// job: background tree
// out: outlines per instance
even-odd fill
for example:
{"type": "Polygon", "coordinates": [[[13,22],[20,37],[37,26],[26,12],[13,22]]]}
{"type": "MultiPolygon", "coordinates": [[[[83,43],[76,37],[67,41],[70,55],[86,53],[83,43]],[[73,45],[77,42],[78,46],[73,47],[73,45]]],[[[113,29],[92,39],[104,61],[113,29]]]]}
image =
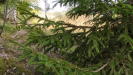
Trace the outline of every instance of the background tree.
{"type": "Polygon", "coordinates": [[[1,17],[2,20],[3,18],[3,25],[0,26],[1,30],[0,31],[0,36],[4,30],[4,28],[6,24],[7,20],[8,21],[13,24],[17,25],[18,21],[19,23],[20,17],[19,19],[20,15],[25,11],[22,9],[28,9],[26,10],[31,11],[33,7],[34,8],[36,9],[36,8],[40,9],[36,6],[34,5],[32,5],[32,1],[37,1],[35,0],[2,0],[1,2],[0,0],[0,4],[1,8],[0,9],[1,13],[0,11],[1,17]]]}
{"type": "Polygon", "coordinates": [[[47,14],[46,14],[49,9],[50,9],[50,4],[46,1],[48,0],[44,0],[45,7],[44,5],[45,9],[44,12],[45,10],[45,17],[47,17],[47,14]]]}

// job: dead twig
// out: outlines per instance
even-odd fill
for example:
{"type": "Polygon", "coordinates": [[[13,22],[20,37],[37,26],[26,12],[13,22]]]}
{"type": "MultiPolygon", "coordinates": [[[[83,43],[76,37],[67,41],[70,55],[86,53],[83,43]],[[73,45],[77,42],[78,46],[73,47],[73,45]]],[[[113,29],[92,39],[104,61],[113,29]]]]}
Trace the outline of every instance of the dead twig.
{"type": "Polygon", "coordinates": [[[98,69],[91,72],[98,72],[105,68],[108,64],[107,62],[106,64],[105,64],[98,69]]]}

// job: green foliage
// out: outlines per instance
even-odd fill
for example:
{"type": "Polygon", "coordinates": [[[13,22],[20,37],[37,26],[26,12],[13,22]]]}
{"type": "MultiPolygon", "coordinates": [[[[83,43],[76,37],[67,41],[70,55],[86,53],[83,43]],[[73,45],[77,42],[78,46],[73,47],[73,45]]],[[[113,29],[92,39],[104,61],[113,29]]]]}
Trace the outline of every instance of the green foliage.
{"type": "MultiPolygon", "coordinates": [[[[94,71],[91,71],[92,67],[90,68],[81,68],[75,65],[71,64],[71,63],[61,59],[48,57],[48,56],[40,52],[35,51],[30,48],[25,46],[26,45],[18,44],[17,42],[11,41],[14,43],[20,46],[20,50],[24,51],[23,52],[23,55],[19,58],[22,60],[28,59],[29,60],[29,64],[34,65],[35,69],[35,74],[44,75],[52,75],[50,74],[55,75],[65,75],[63,74],[72,75],[89,75],[87,74],[92,75],[99,75],[99,73],[94,73],[94,71]]],[[[95,69],[95,68],[96,67],[92,68],[95,69]]]]}
{"type": "Polygon", "coordinates": [[[126,4],[126,1],[123,0],[115,2],[112,0],[59,0],[59,3],[64,6],[69,5],[74,7],[66,14],[71,18],[76,17],[83,15],[89,16],[92,15],[94,16],[93,20],[94,24],[91,28],[89,25],[85,26],[78,26],[68,23],[66,23],[62,21],[57,21],[57,22],[42,18],[29,11],[24,12],[23,15],[26,16],[28,15],[28,18],[22,19],[22,25],[24,24],[29,30],[28,40],[27,38],[26,46],[37,45],[37,49],[38,47],[43,52],[45,53],[40,53],[39,54],[37,50],[32,50],[28,48],[28,49],[23,46],[24,55],[23,57],[29,58],[30,63],[36,65],[36,70],[37,70],[44,75],[48,74],[49,75],[51,73],[57,75],[64,75],[62,74],[73,75],[96,75],[129,75],[133,74],[132,70],[133,70],[132,66],[133,64],[133,29],[132,31],[133,25],[133,21],[132,23],[133,17],[133,6],[130,4],[126,4]],[[45,55],[50,52],[59,53],[64,57],[63,61],[59,59],[53,58],[52,59],[45,55]],[[32,18],[37,18],[44,23],[40,24],[35,24],[31,25],[27,24],[28,20],[32,18]],[[44,32],[45,28],[49,28],[49,30],[54,34],[49,34],[46,32],[44,32]],[[79,66],[77,67],[73,67],[72,64],[79,66]],[[89,72],[85,70],[89,68],[89,72]],[[77,32],[80,28],[81,31],[77,32]],[[79,67],[83,67],[80,70],[79,67]],[[51,28],[48,27],[53,27],[51,28]],[[65,61],[70,61],[68,62],[65,61]]]}

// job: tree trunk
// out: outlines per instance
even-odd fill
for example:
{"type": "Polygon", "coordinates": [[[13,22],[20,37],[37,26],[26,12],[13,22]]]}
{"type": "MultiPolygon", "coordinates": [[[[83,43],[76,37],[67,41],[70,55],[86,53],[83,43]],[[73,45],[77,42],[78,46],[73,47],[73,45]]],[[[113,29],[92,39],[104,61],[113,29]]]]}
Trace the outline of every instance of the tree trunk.
{"type": "MultiPolygon", "coordinates": [[[[133,15],[129,15],[129,21],[128,30],[129,34],[133,39],[133,28],[132,30],[133,26],[133,15]]],[[[133,7],[133,0],[128,0],[128,4],[132,5],[133,7]]]]}
{"type": "Polygon", "coordinates": [[[15,24],[16,24],[17,20],[17,12],[15,7],[12,7],[7,9],[7,14],[6,19],[10,21],[15,24]]]}
{"type": "Polygon", "coordinates": [[[130,4],[133,4],[133,0],[128,0],[129,5],[130,4]]]}

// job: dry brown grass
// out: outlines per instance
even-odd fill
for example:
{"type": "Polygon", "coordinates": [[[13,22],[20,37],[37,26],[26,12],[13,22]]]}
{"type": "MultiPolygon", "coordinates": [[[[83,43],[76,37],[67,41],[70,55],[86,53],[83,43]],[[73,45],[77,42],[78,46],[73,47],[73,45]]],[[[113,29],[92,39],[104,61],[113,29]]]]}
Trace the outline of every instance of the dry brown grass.
{"type": "Polygon", "coordinates": [[[93,16],[91,16],[87,17],[83,15],[76,18],[73,18],[71,19],[66,16],[57,17],[53,20],[58,21],[64,21],[64,22],[73,24],[79,26],[92,26],[93,22],[91,21],[93,18],[93,16]]]}
{"type": "MultiPolygon", "coordinates": [[[[64,21],[65,23],[72,24],[76,26],[88,26],[91,27],[93,25],[93,22],[91,21],[93,19],[93,16],[91,15],[87,17],[84,15],[75,18],[71,18],[72,19],[68,18],[65,14],[65,12],[52,12],[52,13],[47,13],[47,17],[48,17],[48,19],[54,20],[53,21],[64,21]]],[[[32,19],[32,20],[28,21],[33,24],[38,24],[38,21],[39,19],[32,19]]],[[[51,26],[44,31],[49,31],[49,29],[53,29],[53,27],[51,26]]],[[[76,33],[77,31],[83,31],[82,29],[78,29],[76,30],[76,33]]],[[[41,21],[39,23],[42,24],[44,21],[41,21]]],[[[43,16],[41,16],[42,18],[43,16]]],[[[42,15],[43,15],[43,14],[42,15]]]]}
{"type": "MultiPolygon", "coordinates": [[[[83,15],[76,18],[71,18],[71,19],[64,15],[62,16],[56,17],[52,20],[57,21],[64,21],[66,23],[71,24],[77,26],[86,26],[91,27],[93,25],[92,18],[93,20],[93,16],[91,15],[87,17],[83,15]]],[[[78,28],[80,29],[78,29],[73,32],[83,32],[85,30],[78,28]]],[[[87,29],[88,31],[88,28],[87,29]]]]}

